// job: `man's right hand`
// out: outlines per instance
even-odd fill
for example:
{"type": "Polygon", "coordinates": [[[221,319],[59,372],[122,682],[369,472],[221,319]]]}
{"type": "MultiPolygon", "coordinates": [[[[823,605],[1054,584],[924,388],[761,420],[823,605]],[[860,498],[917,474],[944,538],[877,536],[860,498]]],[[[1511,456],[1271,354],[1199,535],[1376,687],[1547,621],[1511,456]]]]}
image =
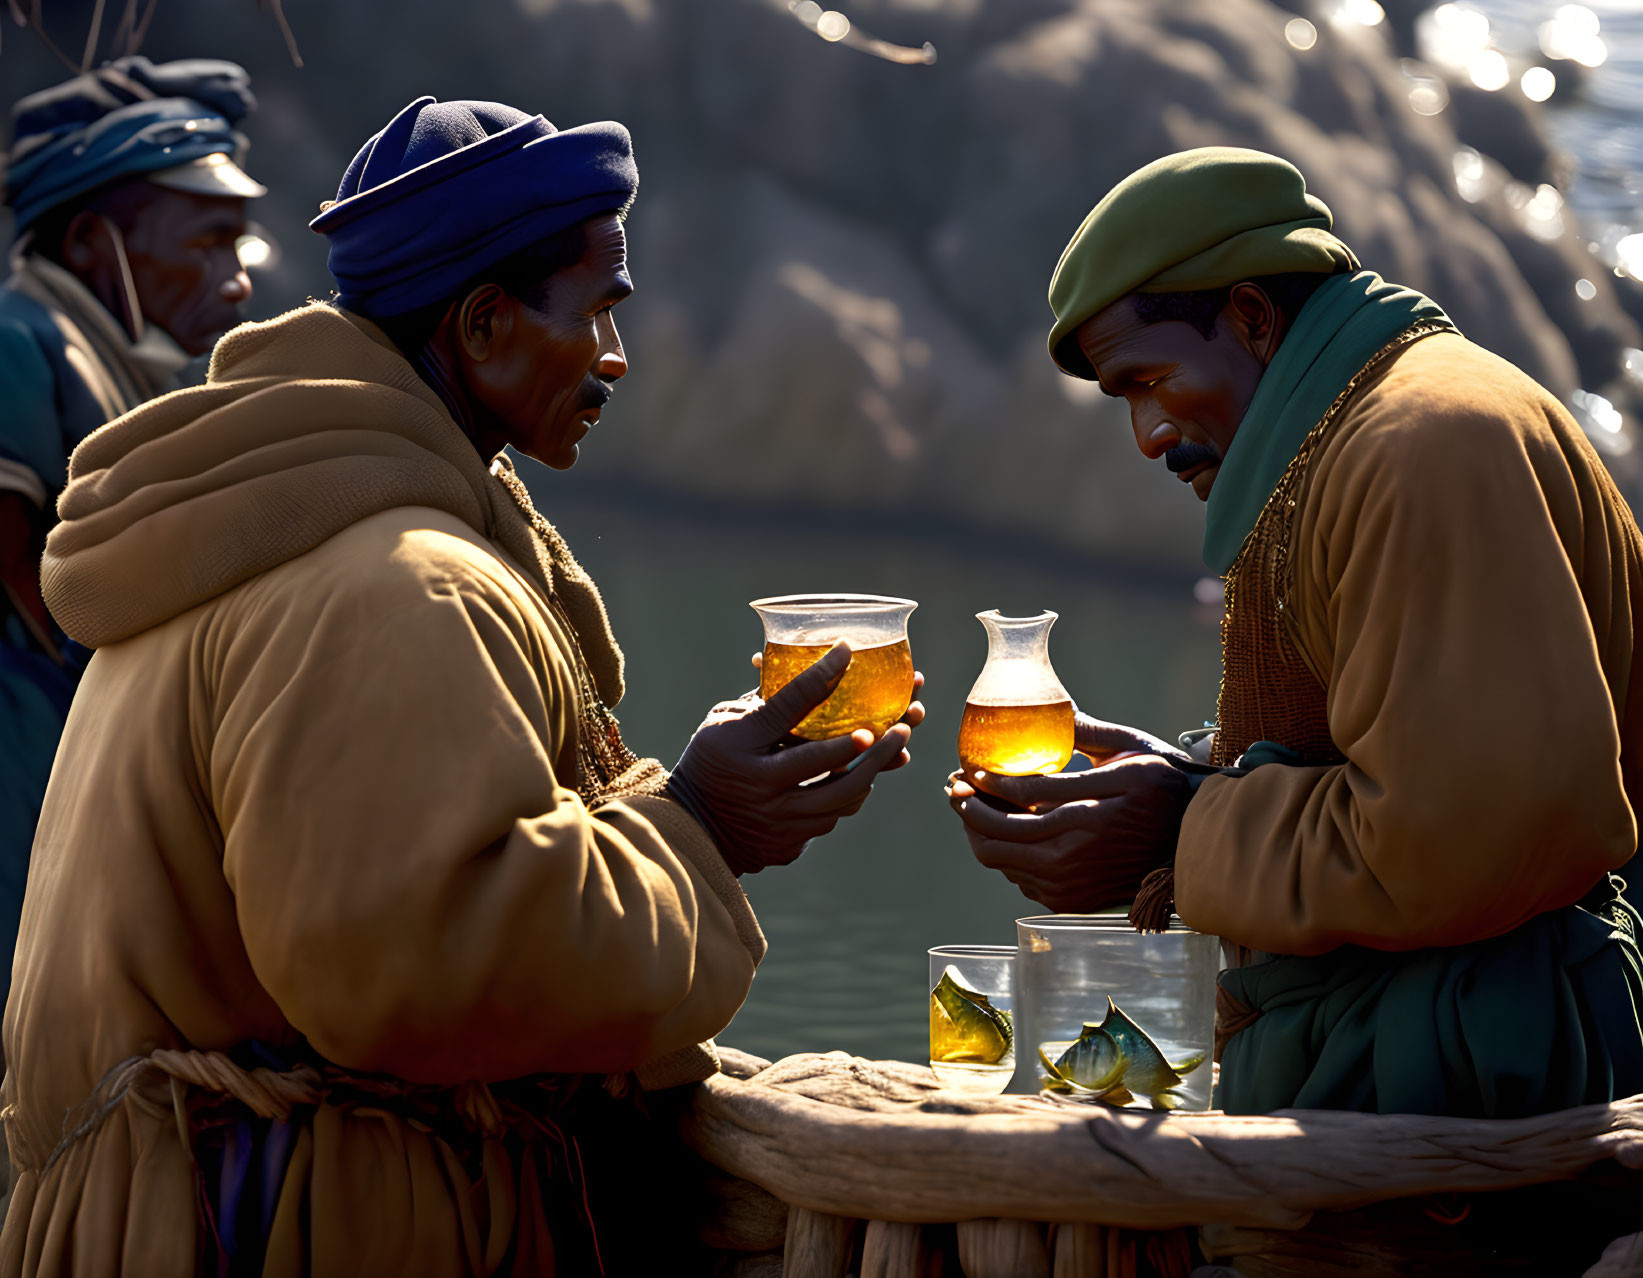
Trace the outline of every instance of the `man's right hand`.
{"type": "MultiPolygon", "coordinates": [[[[875,742],[866,728],[842,737],[788,746],[793,728],[832,693],[849,665],[850,648],[842,641],[765,702],[753,696],[717,706],[693,736],[673,770],[667,792],[703,823],[733,872],[743,874],[794,861],[809,840],[824,834],[863,805],[878,774],[903,766],[910,760],[906,749],[912,730],[924,718],[923,706],[915,699],[904,717],[875,742]]],[[[923,679],[915,675],[915,694],[923,679]]]]}
{"type": "Polygon", "coordinates": [[[1152,752],[1127,752],[1099,768],[1038,776],[1011,777],[969,769],[950,775],[946,796],[963,822],[974,855],[984,866],[999,870],[1033,900],[1056,912],[1091,912],[1133,898],[1146,876],[1172,859],[1183,815],[1192,795],[1191,784],[1180,770],[1152,752]],[[1006,801],[1005,809],[985,801],[986,794],[1006,801]]]}

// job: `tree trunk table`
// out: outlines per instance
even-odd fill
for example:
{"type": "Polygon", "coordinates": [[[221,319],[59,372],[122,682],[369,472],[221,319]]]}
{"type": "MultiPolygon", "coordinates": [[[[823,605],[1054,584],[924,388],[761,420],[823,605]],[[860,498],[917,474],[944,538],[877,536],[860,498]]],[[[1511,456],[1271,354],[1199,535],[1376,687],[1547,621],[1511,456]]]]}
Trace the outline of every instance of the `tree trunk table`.
{"type": "Polygon", "coordinates": [[[1643,1096],[1526,1119],[1479,1120],[1307,1110],[1244,1118],[1215,1112],[1160,1114],[1018,1096],[975,1098],[939,1088],[927,1067],[833,1053],[796,1055],[774,1063],[722,1048],[725,1072],[697,1086],[679,1122],[684,1140],[719,1172],[704,1237],[720,1251],[720,1273],[738,1278],[1122,1278],[1126,1275],[1322,1275],[1364,1273],[1643,1275],[1643,1096]]]}

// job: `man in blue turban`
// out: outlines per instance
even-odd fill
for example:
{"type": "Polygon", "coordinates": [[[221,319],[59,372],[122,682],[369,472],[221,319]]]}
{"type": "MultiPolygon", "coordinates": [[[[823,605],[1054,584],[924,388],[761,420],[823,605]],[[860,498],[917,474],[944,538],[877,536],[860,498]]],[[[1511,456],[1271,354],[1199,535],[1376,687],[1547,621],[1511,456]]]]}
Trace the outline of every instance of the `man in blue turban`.
{"type": "Polygon", "coordinates": [[[787,861],[863,803],[878,773],[900,766],[919,707],[888,729],[787,746],[789,730],[830,694],[850,659],[842,643],[766,702],[726,703],[694,734],[672,773],[629,752],[611,709],[623,694],[623,662],[597,589],[526,492],[502,446],[568,468],[628,366],[612,311],[631,292],[622,219],[638,183],[628,132],[613,122],[564,129],[499,103],[418,99],[364,145],[314,227],[329,236],[338,296],[224,337],[203,387],[162,397],[101,430],[77,448],[44,561],[45,597],[69,634],[97,650],[65,732],[40,826],[4,1034],[11,1062],[3,1093],[18,1178],[0,1249],[47,1272],[118,1273],[201,1274],[197,1238],[217,1272],[510,1274],[689,1273],[662,1221],[681,1200],[632,1098],[706,1076],[717,1067],[711,1043],[745,998],[765,941],[736,877],[787,861]],[[641,1228],[610,1225],[612,1203],[645,1213],[641,1228]]]}
{"type": "Polygon", "coordinates": [[[58,739],[86,654],[57,628],[41,600],[37,564],[73,447],[102,424],[175,386],[182,367],[237,321],[237,308],[250,297],[250,284],[236,254],[246,199],[265,192],[233,162],[240,140],[233,127],[252,106],[245,72],[230,62],[191,61],[155,65],[133,56],[20,100],[12,111],[13,139],[5,174],[5,199],[16,219],[10,278],[0,288],[0,669],[0,957],[10,960],[30,847],[58,739]]]}

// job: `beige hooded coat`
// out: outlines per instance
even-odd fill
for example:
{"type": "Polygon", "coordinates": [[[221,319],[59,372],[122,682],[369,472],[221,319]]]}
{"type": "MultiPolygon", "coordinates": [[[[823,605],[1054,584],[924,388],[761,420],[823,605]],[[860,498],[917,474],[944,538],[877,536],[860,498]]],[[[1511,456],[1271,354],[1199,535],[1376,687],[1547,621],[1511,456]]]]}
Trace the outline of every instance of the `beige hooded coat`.
{"type": "MultiPolygon", "coordinates": [[[[325,306],[234,331],[218,347],[207,384],[156,400],[95,433],[77,450],[43,570],[47,599],[68,633],[98,648],[67,724],[36,842],[4,1028],[6,1128],[16,1185],[0,1242],[0,1274],[179,1275],[195,1272],[195,1182],[168,1095],[139,1087],[65,1148],[61,1138],[113,1066],[156,1049],[226,1050],[253,1038],[287,1049],[303,1040],[336,1066],[440,1086],[557,1072],[638,1073],[649,1087],[704,1077],[714,1062],[700,1044],[724,1027],[744,999],[764,941],[737,882],[698,823],[667,798],[643,795],[586,806],[577,791],[576,641],[608,703],[621,695],[620,659],[594,588],[566,553],[554,558],[433,394],[374,326],[325,306]],[[546,600],[550,579],[577,631],[574,639],[546,600]]],[[[437,1133],[382,1109],[323,1104],[302,1124],[280,1195],[265,1273],[456,1274],[552,1269],[540,1193],[500,1139],[455,1154],[437,1133]]]]}

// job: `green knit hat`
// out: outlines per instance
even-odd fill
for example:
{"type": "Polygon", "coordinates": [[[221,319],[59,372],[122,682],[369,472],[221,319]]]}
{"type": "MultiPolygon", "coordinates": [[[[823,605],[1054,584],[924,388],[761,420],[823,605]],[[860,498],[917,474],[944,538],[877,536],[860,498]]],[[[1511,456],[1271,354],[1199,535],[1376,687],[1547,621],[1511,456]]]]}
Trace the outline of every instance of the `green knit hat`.
{"type": "Polygon", "coordinates": [[[1068,374],[1093,381],[1095,372],[1073,338],[1076,330],[1099,311],[1132,292],[1161,293],[1219,288],[1261,275],[1311,271],[1328,274],[1361,269],[1355,254],[1331,232],[1332,215],[1323,201],[1306,192],[1304,176],[1290,163],[1270,154],[1241,148],[1211,147],[1175,153],[1141,168],[1115,186],[1088,215],[1063,253],[1050,283],[1049,300],[1056,319],[1049,338],[1050,357],[1068,374]]]}

